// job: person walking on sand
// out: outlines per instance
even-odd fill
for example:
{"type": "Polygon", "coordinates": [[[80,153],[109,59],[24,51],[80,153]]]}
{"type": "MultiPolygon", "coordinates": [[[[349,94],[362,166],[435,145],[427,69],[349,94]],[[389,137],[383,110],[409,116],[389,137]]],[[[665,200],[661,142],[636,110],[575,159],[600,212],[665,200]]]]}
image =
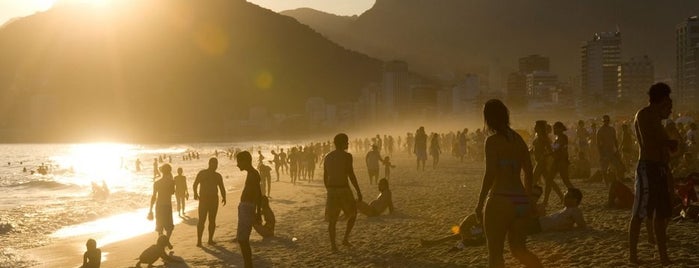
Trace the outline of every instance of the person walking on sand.
{"type": "Polygon", "coordinates": [[[249,238],[255,223],[261,221],[261,208],[262,194],[260,184],[260,174],[256,171],[252,165],[252,155],[247,151],[243,151],[236,156],[237,164],[238,168],[242,171],[246,171],[247,173],[244,187],[242,191],[238,208],[238,223],[236,237],[241,249],[242,254],[244,261],[244,267],[249,268],[253,267],[252,258],[252,253],[250,245],[249,238]]]}
{"type": "Polygon", "coordinates": [[[362,201],[362,195],[353,168],[353,158],[351,154],[347,152],[349,141],[348,136],[342,132],[334,137],[335,150],[327,154],[323,162],[324,168],[323,180],[327,191],[326,214],[328,221],[328,229],[331,245],[331,249],[334,253],[338,251],[336,244],[336,225],[341,210],[347,218],[347,226],[342,244],[350,247],[349,236],[355,223],[357,214],[357,209],[356,202],[362,201]],[[348,183],[353,185],[357,195],[356,201],[348,183]]]}
{"type": "Polygon", "coordinates": [[[193,192],[195,201],[199,199],[197,233],[197,246],[201,247],[202,246],[201,242],[205,224],[208,216],[209,223],[208,228],[208,244],[212,245],[214,244],[213,237],[216,226],[216,219],[218,208],[219,196],[216,190],[219,190],[221,195],[221,202],[225,207],[226,201],[226,194],[221,175],[216,170],[218,166],[218,160],[214,157],[209,159],[208,169],[202,170],[198,173],[193,184],[193,192]],[[201,188],[198,192],[198,188],[201,183],[201,188]]]}
{"type": "Polygon", "coordinates": [[[427,136],[424,127],[421,126],[416,132],[415,136],[413,152],[417,155],[417,169],[419,172],[421,165],[423,172],[427,156],[427,136]]]}
{"type": "Polygon", "coordinates": [[[629,262],[635,264],[639,263],[637,252],[637,247],[641,224],[648,216],[652,220],[660,260],[664,266],[671,263],[667,251],[667,238],[666,231],[667,223],[672,214],[671,197],[673,193],[673,184],[669,166],[670,153],[678,150],[678,142],[669,138],[662,125],[661,121],[668,118],[672,111],[672,100],[670,96],[671,90],[669,86],[663,83],[656,83],[650,87],[648,92],[650,104],[635,113],[634,126],[640,150],[640,154],[636,171],[635,188],[635,196],[629,228],[629,262]]]}
{"type": "Polygon", "coordinates": [[[170,164],[165,164],[161,166],[162,177],[153,183],[153,190],[151,200],[150,202],[149,215],[153,215],[153,207],[155,204],[155,216],[156,230],[160,236],[162,235],[164,230],[168,239],[171,237],[174,226],[172,215],[172,196],[175,192],[175,183],[172,176],[170,164]]]}
{"type": "Polygon", "coordinates": [[[379,177],[380,167],[380,162],[382,158],[379,151],[379,147],[376,145],[372,145],[372,150],[367,153],[365,158],[365,162],[367,167],[370,183],[373,184],[378,181],[379,177]]]}
{"type": "Polygon", "coordinates": [[[187,185],[187,178],[183,174],[183,170],[180,166],[177,170],[178,175],[174,177],[175,187],[175,194],[176,198],[178,215],[182,218],[185,214],[185,199],[188,200],[189,196],[187,185]]]}
{"type": "Polygon", "coordinates": [[[440,142],[440,138],[438,134],[434,133],[431,140],[429,149],[430,151],[430,155],[432,156],[433,160],[433,169],[437,169],[436,168],[439,162],[439,157],[441,153],[440,142]]]}
{"type": "Polygon", "coordinates": [[[508,238],[511,254],[527,267],[543,267],[537,256],[530,252],[526,246],[526,235],[521,227],[522,223],[537,216],[529,196],[532,188],[533,180],[532,164],[526,143],[519,134],[509,127],[509,112],[507,108],[500,100],[492,99],[486,102],[483,112],[485,124],[491,134],[485,141],[485,153],[486,169],[475,213],[484,226],[488,250],[488,261],[489,267],[504,267],[503,253],[505,238],[508,238]],[[520,173],[524,171],[524,185],[520,177],[520,173]]]}

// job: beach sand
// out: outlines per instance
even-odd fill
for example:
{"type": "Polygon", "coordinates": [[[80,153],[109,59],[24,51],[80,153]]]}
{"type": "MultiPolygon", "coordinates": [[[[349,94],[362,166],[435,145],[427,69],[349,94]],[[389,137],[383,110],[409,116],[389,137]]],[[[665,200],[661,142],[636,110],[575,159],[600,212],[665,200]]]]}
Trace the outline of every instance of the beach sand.
{"type": "MultiPolygon", "coordinates": [[[[464,216],[473,212],[483,173],[483,163],[475,162],[461,163],[445,154],[439,168],[432,171],[430,158],[425,172],[416,172],[414,158],[402,153],[394,155],[393,162],[397,167],[393,170],[390,184],[396,209],[393,214],[370,218],[360,214],[350,240],[354,245],[350,248],[340,246],[340,253],[331,254],[327,232],[327,224],[324,220],[325,190],[322,183],[322,172],[317,170],[315,181],[291,184],[287,175],[281,175],[281,181],[273,183],[270,204],[277,217],[277,238],[263,241],[254,231],[251,238],[254,265],[258,267],[483,267],[487,265],[487,251],[484,246],[468,247],[460,251],[448,252],[455,243],[451,242],[431,247],[420,247],[419,239],[430,239],[449,234],[452,226],[457,225],[464,216]]],[[[572,180],[583,192],[584,196],[581,207],[590,228],[585,230],[539,234],[529,237],[528,246],[540,258],[546,267],[633,267],[627,264],[628,239],[626,230],[630,215],[630,211],[605,209],[607,190],[602,183],[586,184],[579,180],[572,180]]],[[[230,241],[235,237],[240,180],[237,185],[228,185],[228,205],[219,208],[215,246],[196,247],[196,213],[189,213],[190,219],[176,226],[171,241],[174,246],[175,255],[183,257],[187,264],[166,267],[242,267],[242,259],[238,245],[230,241]]],[[[81,264],[86,236],[56,240],[48,245],[23,252],[38,262],[37,267],[77,267],[81,264]]],[[[670,256],[676,263],[670,267],[699,267],[699,229],[696,222],[671,223],[668,230],[670,256]]],[[[144,249],[156,241],[156,233],[150,233],[107,245],[98,244],[105,257],[102,267],[133,267],[137,258],[144,249]]],[[[362,154],[355,154],[355,168],[365,200],[372,200],[379,194],[376,185],[369,185],[362,154]]],[[[655,248],[648,244],[643,230],[639,247],[639,257],[647,263],[641,267],[659,267],[655,248]]],[[[505,260],[508,267],[521,267],[506,249],[505,260]]],[[[562,208],[554,195],[548,207],[549,213],[562,208]]],[[[342,237],[345,224],[341,221],[338,225],[338,240],[342,237]]],[[[239,172],[234,175],[244,179],[243,174],[239,172]]]]}

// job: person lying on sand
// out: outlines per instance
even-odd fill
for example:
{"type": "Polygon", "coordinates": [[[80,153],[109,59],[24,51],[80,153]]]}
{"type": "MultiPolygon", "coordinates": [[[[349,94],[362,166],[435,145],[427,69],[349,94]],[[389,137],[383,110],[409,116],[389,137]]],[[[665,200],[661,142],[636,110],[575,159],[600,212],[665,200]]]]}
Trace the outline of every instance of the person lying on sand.
{"type": "Polygon", "coordinates": [[[539,225],[542,232],[553,231],[565,231],[575,229],[583,229],[587,228],[582,212],[579,207],[582,197],[582,192],[576,188],[569,188],[564,197],[564,208],[559,211],[543,217],[539,217],[539,225]]]}
{"type": "Polygon", "coordinates": [[[168,237],[165,235],[160,235],[158,239],[156,244],[152,245],[142,252],[135,267],[141,267],[140,264],[148,264],[148,268],[154,267],[153,264],[155,262],[159,259],[162,259],[165,264],[172,262],[180,263],[184,262],[182,258],[172,255],[172,252],[170,255],[166,254],[165,249],[170,243],[168,237]]]}
{"type": "Polygon", "coordinates": [[[389,188],[388,180],[386,178],[382,178],[378,183],[378,187],[380,192],[376,200],[374,200],[369,204],[361,200],[357,200],[357,208],[359,212],[367,216],[371,217],[380,216],[387,208],[389,211],[389,213],[393,213],[393,209],[392,194],[389,188]]]}

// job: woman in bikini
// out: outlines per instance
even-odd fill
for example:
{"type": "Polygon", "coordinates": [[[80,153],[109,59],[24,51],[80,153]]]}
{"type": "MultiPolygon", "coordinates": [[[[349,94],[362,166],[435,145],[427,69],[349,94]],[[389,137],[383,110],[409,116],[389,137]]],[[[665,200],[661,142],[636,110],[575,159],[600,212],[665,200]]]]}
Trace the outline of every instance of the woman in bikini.
{"type": "Polygon", "coordinates": [[[504,267],[503,255],[505,238],[507,237],[512,255],[527,267],[542,267],[540,260],[526,248],[526,232],[523,227],[528,220],[535,219],[535,213],[529,195],[533,182],[532,166],[527,146],[522,137],[509,127],[509,112],[507,108],[500,100],[490,99],[484,106],[484,118],[485,124],[490,133],[485,142],[486,168],[482,186],[475,212],[478,219],[482,219],[487,242],[489,267],[504,267]],[[524,185],[520,177],[522,171],[524,172],[524,185]]]}

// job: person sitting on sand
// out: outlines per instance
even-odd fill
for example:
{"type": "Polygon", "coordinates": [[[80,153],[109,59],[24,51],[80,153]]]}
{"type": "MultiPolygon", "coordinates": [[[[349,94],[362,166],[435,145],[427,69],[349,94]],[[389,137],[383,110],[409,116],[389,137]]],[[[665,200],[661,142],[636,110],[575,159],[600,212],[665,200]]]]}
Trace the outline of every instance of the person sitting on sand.
{"type": "Polygon", "coordinates": [[[96,241],[91,238],[86,241],[86,250],[83,257],[83,263],[81,268],[99,268],[101,264],[101,251],[96,245],[96,241]]]}
{"type": "Polygon", "coordinates": [[[380,216],[387,208],[389,211],[389,213],[393,213],[393,209],[392,194],[389,188],[388,180],[385,177],[378,181],[378,186],[380,193],[376,200],[374,200],[369,204],[361,200],[357,201],[357,208],[359,212],[367,216],[371,217],[380,216]]]}
{"type": "Polygon", "coordinates": [[[165,249],[170,243],[168,237],[164,235],[158,237],[156,244],[152,245],[143,251],[139,257],[135,267],[141,267],[141,264],[148,264],[148,268],[155,267],[153,263],[160,259],[166,264],[173,262],[180,263],[185,262],[179,257],[175,256],[166,254],[165,249]]]}
{"type": "Polygon", "coordinates": [[[564,197],[564,208],[557,212],[539,218],[539,224],[542,232],[553,231],[565,231],[575,229],[583,229],[587,228],[582,212],[579,207],[582,197],[582,192],[576,188],[569,188],[564,197]]]}
{"type": "Polygon", "coordinates": [[[275,227],[276,221],[275,216],[269,204],[269,200],[267,196],[262,196],[260,204],[261,214],[261,218],[256,221],[253,225],[254,230],[258,233],[264,238],[269,238],[274,237],[275,231],[275,227]]]}

